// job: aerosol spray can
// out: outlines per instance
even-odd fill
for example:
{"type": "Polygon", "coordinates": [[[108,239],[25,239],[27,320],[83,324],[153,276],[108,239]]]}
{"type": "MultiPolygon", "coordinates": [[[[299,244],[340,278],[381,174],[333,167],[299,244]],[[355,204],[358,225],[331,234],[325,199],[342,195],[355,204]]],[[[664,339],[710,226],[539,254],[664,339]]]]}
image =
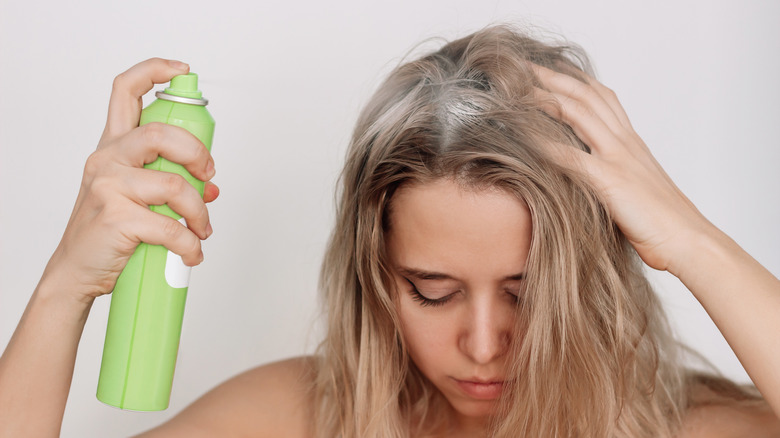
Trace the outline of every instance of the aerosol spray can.
{"type": "MultiPolygon", "coordinates": [[[[112,294],[105,342],[96,398],[107,404],[124,409],[140,411],[158,411],[168,408],[181,331],[184,308],[188,288],[190,268],[184,265],[180,257],[162,246],[140,243],[119,277],[112,294]]],[[[174,77],[165,91],[156,93],[157,99],[141,112],[140,125],[152,122],[161,122],[182,127],[197,137],[210,151],[215,123],[205,106],[208,102],[198,89],[198,76],[191,73],[174,77]]],[[[204,183],[190,175],[182,166],[159,157],[156,161],[146,165],[148,169],[177,173],[182,176],[203,195],[204,183]]],[[[184,223],[184,219],[166,205],[150,206],[152,211],[166,215],[184,223]]]]}

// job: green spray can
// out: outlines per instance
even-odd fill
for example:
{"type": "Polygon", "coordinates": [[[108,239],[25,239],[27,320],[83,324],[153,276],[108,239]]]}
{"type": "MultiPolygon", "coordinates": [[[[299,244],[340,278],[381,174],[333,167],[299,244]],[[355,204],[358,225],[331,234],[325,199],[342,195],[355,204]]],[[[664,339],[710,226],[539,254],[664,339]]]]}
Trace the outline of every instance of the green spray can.
{"type": "MultiPolygon", "coordinates": [[[[97,398],[104,403],[123,409],[139,411],[157,411],[166,409],[169,403],[188,287],[190,268],[184,265],[180,257],[162,246],[140,243],[117,280],[112,296],[97,392],[97,398]]],[[[198,89],[198,75],[192,73],[174,77],[165,91],[156,93],[156,100],[142,110],[140,125],[152,122],[161,122],[182,127],[194,135],[210,150],[215,126],[214,120],[205,107],[208,102],[198,89]]],[[[159,157],[156,161],[148,164],[144,168],[180,174],[203,195],[204,183],[190,175],[182,166],[159,157]]],[[[152,211],[169,216],[184,223],[184,219],[166,205],[150,206],[152,211]]]]}

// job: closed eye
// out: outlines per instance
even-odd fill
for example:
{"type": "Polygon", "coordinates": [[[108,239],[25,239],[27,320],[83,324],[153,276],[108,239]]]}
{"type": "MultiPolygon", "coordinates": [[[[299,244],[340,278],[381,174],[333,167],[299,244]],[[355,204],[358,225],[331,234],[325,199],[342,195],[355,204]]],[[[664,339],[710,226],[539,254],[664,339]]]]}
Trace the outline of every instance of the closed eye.
{"type": "Polygon", "coordinates": [[[430,306],[434,307],[443,305],[452,298],[455,294],[450,294],[440,298],[435,299],[429,298],[425,296],[419,291],[414,283],[409,279],[404,277],[405,280],[410,284],[411,288],[410,292],[413,299],[418,302],[421,306],[425,307],[430,306]]]}
{"type": "Polygon", "coordinates": [[[522,296],[524,291],[524,281],[520,280],[509,284],[504,287],[504,291],[508,294],[512,296],[515,301],[519,302],[522,300],[522,296]]]}

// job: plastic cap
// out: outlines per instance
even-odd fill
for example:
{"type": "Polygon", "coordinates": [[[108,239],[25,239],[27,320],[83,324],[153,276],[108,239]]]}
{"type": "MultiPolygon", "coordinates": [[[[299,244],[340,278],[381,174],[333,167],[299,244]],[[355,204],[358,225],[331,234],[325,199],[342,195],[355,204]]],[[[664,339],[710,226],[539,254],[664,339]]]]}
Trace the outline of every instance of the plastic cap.
{"type": "Polygon", "coordinates": [[[202,98],[202,92],[198,88],[198,76],[194,73],[189,73],[184,75],[180,75],[173,77],[168,88],[165,89],[164,93],[176,96],[197,99],[202,98]]]}

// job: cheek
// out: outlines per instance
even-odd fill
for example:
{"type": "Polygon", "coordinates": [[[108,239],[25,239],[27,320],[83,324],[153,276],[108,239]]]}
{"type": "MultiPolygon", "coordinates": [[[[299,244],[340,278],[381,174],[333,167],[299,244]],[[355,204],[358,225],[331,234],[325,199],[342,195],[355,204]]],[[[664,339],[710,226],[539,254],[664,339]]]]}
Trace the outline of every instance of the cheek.
{"type": "Polygon", "coordinates": [[[401,328],[404,340],[410,356],[417,366],[427,375],[429,370],[433,367],[440,368],[439,364],[450,362],[457,350],[457,329],[455,323],[445,310],[440,308],[422,307],[409,296],[402,296],[399,300],[399,315],[401,322],[401,328]]]}

